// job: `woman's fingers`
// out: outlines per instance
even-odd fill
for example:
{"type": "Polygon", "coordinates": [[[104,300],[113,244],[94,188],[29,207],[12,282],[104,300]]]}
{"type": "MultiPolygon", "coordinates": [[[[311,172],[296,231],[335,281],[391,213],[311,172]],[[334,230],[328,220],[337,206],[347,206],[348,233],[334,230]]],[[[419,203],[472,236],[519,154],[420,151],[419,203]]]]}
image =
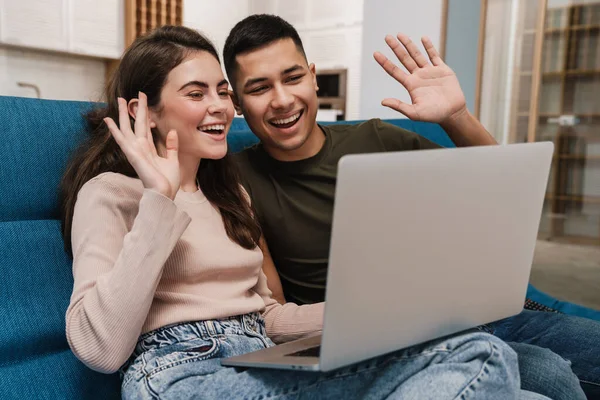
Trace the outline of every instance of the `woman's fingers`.
{"type": "Polygon", "coordinates": [[[124,135],[111,117],[107,117],[103,119],[105,123],[106,123],[111,134],[117,143],[123,151],[126,146],[126,140],[124,135]]]}
{"type": "Polygon", "coordinates": [[[166,158],[173,161],[178,159],[178,136],[176,130],[170,130],[166,138],[166,158]]]}
{"type": "Polygon", "coordinates": [[[127,108],[127,101],[124,99],[119,97],[117,100],[118,101],[119,121],[119,129],[125,137],[133,136],[133,131],[131,130],[131,126],[130,122],[129,115],[127,108]]]}
{"type": "Polygon", "coordinates": [[[147,138],[147,128],[148,130],[147,121],[148,116],[147,109],[147,96],[142,92],[138,92],[138,105],[135,120],[134,126],[135,132],[136,137],[141,138],[147,138]]]}

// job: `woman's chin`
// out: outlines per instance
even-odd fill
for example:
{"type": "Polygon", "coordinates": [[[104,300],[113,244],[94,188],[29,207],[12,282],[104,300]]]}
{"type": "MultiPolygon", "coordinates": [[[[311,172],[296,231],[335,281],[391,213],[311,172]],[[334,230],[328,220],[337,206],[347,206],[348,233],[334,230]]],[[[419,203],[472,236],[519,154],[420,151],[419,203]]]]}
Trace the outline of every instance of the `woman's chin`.
{"type": "Polygon", "coordinates": [[[215,148],[208,151],[203,152],[202,156],[200,157],[203,159],[209,159],[216,160],[224,158],[227,153],[227,146],[226,144],[223,146],[218,146],[221,148],[215,148]]]}

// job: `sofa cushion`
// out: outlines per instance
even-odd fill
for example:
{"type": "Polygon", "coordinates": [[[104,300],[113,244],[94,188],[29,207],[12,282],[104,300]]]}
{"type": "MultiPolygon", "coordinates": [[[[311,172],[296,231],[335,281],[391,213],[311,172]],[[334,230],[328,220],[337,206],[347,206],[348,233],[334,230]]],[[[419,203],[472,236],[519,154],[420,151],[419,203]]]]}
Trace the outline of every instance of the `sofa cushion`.
{"type": "Polygon", "coordinates": [[[82,113],[91,108],[91,103],[68,101],[57,101],[3,97],[0,100],[0,119],[2,123],[2,140],[0,140],[0,155],[2,159],[0,166],[0,182],[2,182],[2,194],[0,198],[0,221],[24,219],[40,219],[57,218],[57,189],[60,178],[70,152],[79,141],[84,124],[82,113]]]}
{"type": "Polygon", "coordinates": [[[31,220],[29,221],[0,222],[0,253],[3,257],[0,261],[0,308],[4,312],[0,337],[0,381],[8,380],[12,385],[0,385],[0,398],[80,398],[81,392],[98,393],[98,397],[91,396],[86,398],[106,398],[111,391],[118,396],[118,375],[109,376],[93,372],[76,359],[70,350],[65,335],[65,313],[68,306],[73,284],[70,260],[64,251],[59,220],[31,220]],[[39,396],[42,391],[48,391],[46,396],[39,396]],[[32,389],[37,393],[31,396],[32,389]]]}

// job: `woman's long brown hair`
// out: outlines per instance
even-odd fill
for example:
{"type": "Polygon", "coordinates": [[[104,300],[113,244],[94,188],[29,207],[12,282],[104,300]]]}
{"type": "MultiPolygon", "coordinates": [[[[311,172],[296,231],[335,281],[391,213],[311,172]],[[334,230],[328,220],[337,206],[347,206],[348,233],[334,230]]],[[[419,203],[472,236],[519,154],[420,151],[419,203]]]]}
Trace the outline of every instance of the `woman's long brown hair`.
{"type": "MultiPolygon", "coordinates": [[[[71,232],[74,209],[78,193],[84,184],[95,176],[105,172],[119,173],[132,177],[138,177],[108,129],[102,118],[109,117],[118,122],[118,107],[117,98],[122,97],[128,101],[138,96],[138,92],[142,91],[147,95],[149,108],[160,108],[161,92],[170,71],[180,64],[190,54],[197,51],[206,51],[219,60],[217,52],[212,44],[197,31],[179,26],[164,26],[136,40],[125,52],[105,91],[106,106],[94,109],[85,115],[88,135],[71,157],[61,181],[59,195],[61,207],[62,232],[66,251],[72,256],[71,232]]],[[[208,200],[219,209],[228,235],[232,240],[245,248],[251,249],[258,245],[261,233],[260,226],[241,188],[237,168],[227,154],[224,158],[216,160],[205,159],[201,161],[197,176],[200,187],[208,200]]],[[[158,132],[152,130],[155,143],[159,140],[158,132]]]]}

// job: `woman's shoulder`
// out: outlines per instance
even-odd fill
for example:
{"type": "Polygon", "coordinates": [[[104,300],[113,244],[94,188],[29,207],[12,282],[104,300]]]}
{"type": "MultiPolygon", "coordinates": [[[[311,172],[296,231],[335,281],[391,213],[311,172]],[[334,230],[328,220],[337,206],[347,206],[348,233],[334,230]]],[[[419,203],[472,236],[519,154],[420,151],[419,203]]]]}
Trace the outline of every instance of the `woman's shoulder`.
{"type": "Polygon", "coordinates": [[[122,195],[134,195],[139,194],[140,198],[143,193],[144,187],[142,181],[138,178],[130,177],[120,173],[110,172],[105,172],[94,177],[84,184],[81,190],[88,192],[95,192],[99,191],[104,192],[117,192],[122,195]]]}
{"type": "Polygon", "coordinates": [[[112,172],[105,172],[94,177],[83,185],[77,196],[77,202],[83,201],[86,203],[96,204],[100,203],[110,207],[116,207],[124,210],[132,208],[137,209],[140,200],[144,191],[144,186],[140,179],[127,176],[123,174],[112,172]]]}

